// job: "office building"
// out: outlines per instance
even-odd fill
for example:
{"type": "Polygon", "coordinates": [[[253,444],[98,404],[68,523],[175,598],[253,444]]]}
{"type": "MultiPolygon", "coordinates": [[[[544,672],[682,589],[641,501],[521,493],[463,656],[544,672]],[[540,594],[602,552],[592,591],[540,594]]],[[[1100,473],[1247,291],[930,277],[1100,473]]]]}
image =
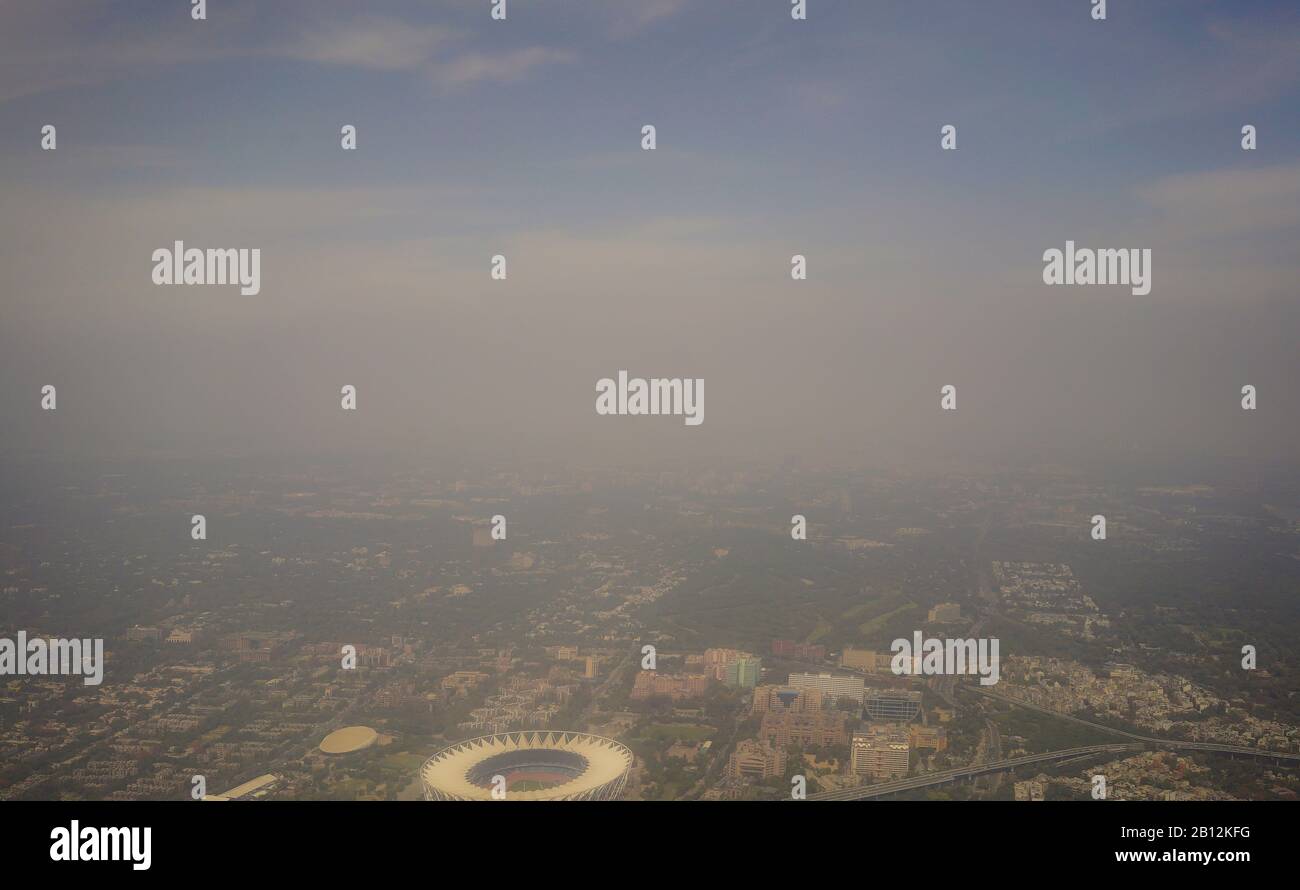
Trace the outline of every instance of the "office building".
{"type": "Polygon", "coordinates": [[[757,740],[747,739],[739,742],[729,759],[726,773],[729,778],[765,779],[781,776],[785,773],[786,753],[783,748],[774,748],[757,740]]]}
{"type": "Polygon", "coordinates": [[[874,720],[901,722],[910,722],[920,713],[922,697],[919,691],[885,689],[883,690],[872,689],[866,691],[864,699],[864,708],[868,716],[874,720]]]}
{"type": "Polygon", "coordinates": [[[879,780],[902,777],[908,774],[911,746],[909,733],[905,728],[886,724],[870,726],[866,731],[855,733],[852,738],[850,767],[853,774],[879,780]]]}
{"type": "Polygon", "coordinates": [[[825,705],[825,696],[817,689],[797,689],[789,686],[771,685],[763,685],[755,688],[753,696],[752,713],[761,714],[770,711],[782,711],[787,710],[799,712],[820,711],[825,705]]]}
{"type": "Polygon", "coordinates": [[[759,734],[760,739],[772,747],[785,749],[795,746],[805,749],[830,747],[847,744],[849,740],[846,725],[848,715],[840,711],[819,711],[802,713],[791,711],[770,711],[762,717],[759,734]]]}
{"type": "Polygon", "coordinates": [[[790,673],[788,686],[798,689],[815,689],[823,694],[831,705],[837,704],[840,699],[847,698],[861,704],[864,695],[865,683],[861,677],[833,675],[829,673],[790,673]]]}
{"type": "Polygon", "coordinates": [[[761,671],[761,659],[750,656],[739,658],[727,665],[724,681],[727,686],[743,688],[753,688],[757,686],[761,671]]]}

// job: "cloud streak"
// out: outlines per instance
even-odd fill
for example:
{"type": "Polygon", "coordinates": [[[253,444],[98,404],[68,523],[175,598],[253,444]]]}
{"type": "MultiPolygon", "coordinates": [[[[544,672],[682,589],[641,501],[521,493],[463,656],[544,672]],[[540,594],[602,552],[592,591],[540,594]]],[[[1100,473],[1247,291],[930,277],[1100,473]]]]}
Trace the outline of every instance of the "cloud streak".
{"type": "Polygon", "coordinates": [[[431,72],[431,81],[442,87],[461,87],[480,82],[506,83],[520,80],[537,69],[551,65],[572,63],[577,56],[571,52],[540,47],[528,48],[491,53],[472,52],[461,55],[444,63],[434,65],[431,72]]]}
{"type": "Polygon", "coordinates": [[[8,6],[0,16],[0,102],[93,85],[99,86],[162,68],[183,67],[231,59],[281,59],[315,65],[412,74],[442,88],[461,88],[484,82],[500,84],[514,82],[547,66],[571,62],[577,57],[573,51],[543,46],[471,51],[471,34],[447,24],[420,24],[383,16],[356,16],[312,8],[311,13],[262,22],[248,8],[234,7],[200,24],[185,22],[140,22],[123,15],[117,28],[105,31],[74,9],[55,3],[37,7],[8,6]]]}

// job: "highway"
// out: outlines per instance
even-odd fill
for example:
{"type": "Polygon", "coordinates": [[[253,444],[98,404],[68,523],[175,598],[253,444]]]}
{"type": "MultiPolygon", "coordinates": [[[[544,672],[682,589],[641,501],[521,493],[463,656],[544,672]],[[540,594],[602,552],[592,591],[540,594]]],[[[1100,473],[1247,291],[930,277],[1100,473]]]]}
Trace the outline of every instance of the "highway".
{"type": "MultiPolygon", "coordinates": [[[[1009,771],[1025,765],[1069,760],[1074,758],[1135,752],[1152,747],[1168,750],[1201,751],[1274,760],[1277,764],[1300,765],[1300,754],[1280,752],[1214,743],[1172,740],[1145,736],[1096,723],[1016,699],[976,685],[958,684],[955,677],[943,677],[935,691],[950,704],[954,704],[956,692],[960,690],[1085,726],[1097,731],[1125,738],[1128,742],[1079,747],[1007,759],[994,759],[989,762],[861,787],[808,795],[807,800],[854,800],[869,799],[992,773],[1009,771]]],[[[996,595],[988,581],[987,568],[982,568],[979,579],[979,596],[990,603],[971,628],[968,637],[977,638],[988,616],[1006,619],[992,609],[991,603],[996,602],[996,595]]],[[[990,758],[1000,758],[1001,740],[995,724],[988,720],[990,758]]],[[[988,524],[987,516],[976,549],[980,550],[988,524]]]]}
{"type": "Polygon", "coordinates": [[[807,800],[852,800],[867,799],[950,782],[994,772],[1006,771],[1025,765],[1099,754],[1126,753],[1141,750],[1144,746],[1136,743],[1087,746],[1045,753],[1026,755],[1020,757],[944,771],[862,787],[807,795],[807,800]]]}
{"type": "MultiPolygon", "coordinates": [[[[807,800],[855,800],[868,799],[951,782],[990,773],[1012,770],[1021,766],[1102,754],[1128,753],[1143,750],[1147,744],[1135,742],[1080,747],[1025,756],[934,773],[862,787],[808,795],[807,800]]],[[[1300,755],[1287,753],[1201,742],[1188,742],[1154,739],[1150,741],[1166,749],[1205,751],[1276,759],[1293,765],[1300,764],[1300,755]]]]}
{"type": "Polygon", "coordinates": [[[1169,750],[1202,751],[1275,760],[1290,765],[1300,765],[1300,754],[1212,743],[1163,739],[1143,736],[1108,727],[1030,704],[974,686],[964,685],[958,688],[990,698],[1023,707],[1128,738],[1131,742],[1079,747],[1006,759],[855,788],[808,795],[807,800],[863,800],[938,785],[986,774],[1013,770],[1022,766],[1089,756],[1137,752],[1152,746],[1169,750]]]}
{"type": "Polygon", "coordinates": [[[1164,739],[1140,735],[1089,721],[1040,706],[1030,704],[1015,698],[970,685],[961,685],[961,690],[1086,726],[1095,730],[1116,735],[1149,745],[1180,750],[1201,750],[1285,761],[1292,764],[1300,764],[1300,754],[1273,751],[1263,749],[1212,743],[1164,739]]]}

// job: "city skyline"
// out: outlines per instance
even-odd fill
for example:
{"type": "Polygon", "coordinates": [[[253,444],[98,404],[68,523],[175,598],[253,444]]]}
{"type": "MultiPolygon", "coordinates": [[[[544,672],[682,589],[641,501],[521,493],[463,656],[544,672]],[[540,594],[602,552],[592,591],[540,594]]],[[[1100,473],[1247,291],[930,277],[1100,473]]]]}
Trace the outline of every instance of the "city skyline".
{"type": "Polygon", "coordinates": [[[246,862],[267,878],[371,881],[388,861],[509,878],[562,869],[584,878],[675,867],[666,844],[705,850],[713,873],[741,886],[773,880],[773,860],[820,879],[946,875],[954,868],[1036,875],[1145,862],[1289,865],[1283,801],[1300,801],[1300,349],[1300,7],[1280,0],[206,0],[0,0],[0,787],[6,844],[20,863],[189,878],[196,862],[246,862]],[[751,844],[756,828],[785,840],[781,853],[751,844]]]}

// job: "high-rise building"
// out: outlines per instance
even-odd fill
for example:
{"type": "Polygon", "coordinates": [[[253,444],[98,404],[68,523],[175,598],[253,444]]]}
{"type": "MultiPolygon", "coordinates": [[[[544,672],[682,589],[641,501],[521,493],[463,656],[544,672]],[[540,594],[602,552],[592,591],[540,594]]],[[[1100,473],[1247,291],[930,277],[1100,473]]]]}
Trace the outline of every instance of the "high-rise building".
{"type": "Polygon", "coordinates": [[[850,768],[853,774],[878,779],[898,778],[906,775],[909,768],[911,741],[907,728],[886,724],[869,726],[865,732],[854,733],[852,740],[850,768]]]}
{"type": "Polygon", "coordinates": [[[1041,801],[1045,800],[1045,782],[1030,780],[1032,781],[1015,782],[1013,788],[1014,801],[1041,801]]]}
{"type": "Polygon", "coordinates": [[[917,717],[920,712],[922,697],[920,691],[886,689],[872,689],[866,691],[864,702],[865,712],[874,720],[909,722],[917,717]]]}
{"type": "Polygon", "coordinates": [[[839,711],[796,712],[792,711],[770,711],[762,717],[759,735],[761,740],[773,747],[785,749],[796,745],[802,748],[820,748],[847,744],[849,740],[846,725],[848,715],[839,711]]]}
{"type": "Polygon", "coordinates": [[[483,672],[460,670],[441,679],[440,685],[444,694],[450,696],[454,695],[465,696],[468,692],[489,679],[489,675],[483,672]]]}
{"type": "Polygon", "coordinates": [[[786,762],[786,751],[782,748],[774,748],[757,740],[747,739],[739,742],[729,759],[727,767],[727,777],[734,778],[765,779],[784,775],[786,762]]]}
{"type": "Polygon", "coordinates": [[[947,747],[947,738],[946,731],[943,727],[925,726],[919,724],[910,726],[910,739],[913,748],[928,748],[937,751],[944,751],[947,747]]]}
{"type": "Polygon", "coordinates": [[[673,675],[644,670],[636,676],[630,697],[635,700],[643,700],[653,698],[670,698],[674,700],[698,697],[705,693],[709,680],[707,676],[700,674],[673,675]]]}
{"type": "Polygon", "coordinates": [[[840,666],[844,668],[860,670],[867,672],[890,672],[892,656],[888,653],[879,653],[869,650],[846,648],[842,653],[840,659],[840,666]]]}
{"type": "Polygon", "coordinates": [[[789,686],[764,685],[754,688],[752,712],[756,714],[787,710],[799,712],[818,711],[823,709],[825,701],[823,693],[815,689],[797,689],[789,686]]]}
{"type": "Polygon", "coordinates": [[[861,704],[864,695],[865,683],[861,677],[833,675],[829,673],[790,673],[788,686],[798,689],[815,689],[823,693],[832,705],[842,698],[849,698],[861,704]]]}
{"type": "Polygon", "coordinates": [[[751,656],[739,658],[726,666],[725,684],[731,687],[753,688],[757,685],[761,672],[761,659],[751,656]]]}
{"type": "Polygon", "coordinates": [[[703,657],[703,666],[705,671],[711,678],[723,682],[727,682],[729,669],[737,662],[743,659],[751,659],[755,657],[750,653],[735,649],[719,648],[712,648],[705,651],[703,657]]]}

